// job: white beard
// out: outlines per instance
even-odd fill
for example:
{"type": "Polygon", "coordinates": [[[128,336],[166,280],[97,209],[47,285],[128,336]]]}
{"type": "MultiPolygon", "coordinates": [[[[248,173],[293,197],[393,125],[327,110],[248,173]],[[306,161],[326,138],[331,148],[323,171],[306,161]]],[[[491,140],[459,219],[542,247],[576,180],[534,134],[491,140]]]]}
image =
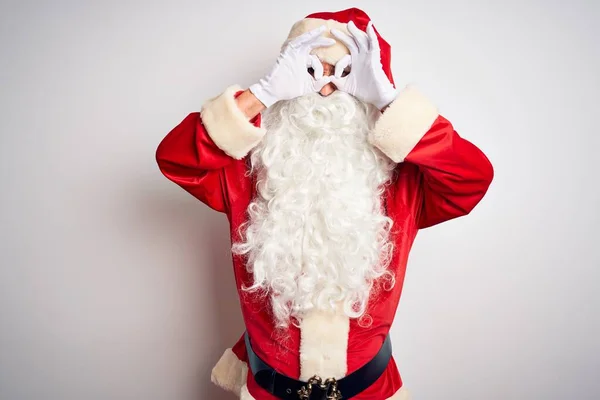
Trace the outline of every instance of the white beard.
{"type": "Polygon", "coordinates": [[[392,251],[392,244],[388,237],[393,221],[385,215],[382,202],[383,185],[389,180],[394,164],[368,142],[367,135],[380,113],[339,90],[326,98],[316,94],[275,104],[262,116],[267,133],[264,139],[251,153],[252,172],[257,173],[257,196],[248,207],[249,219],[241,242],[233,244],[233,254],[246,254],[248,271],[253,274],[254,282],[247,290],[261,292],[269,297],[275,322],[278,327],[287,327],[291,319],[299,322],[308,310],[341,310],[352,319],[364,315],[376,281],[386,275],[393,286],[393,276],[387,270],[392,251]]]}

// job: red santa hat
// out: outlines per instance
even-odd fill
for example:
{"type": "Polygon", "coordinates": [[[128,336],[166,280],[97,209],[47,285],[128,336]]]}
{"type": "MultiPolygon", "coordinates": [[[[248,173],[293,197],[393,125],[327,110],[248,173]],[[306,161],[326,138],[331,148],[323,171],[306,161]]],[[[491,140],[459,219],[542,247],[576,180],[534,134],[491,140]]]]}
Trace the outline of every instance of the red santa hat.
{"type": "MultiPolygon", "coordinates": [[[[304,33],[312,30],[322,25],[326,25],[327,29],[323,34],[324,37],[332,38],[336,40],[336,44],[329,47],[317,48],[312,53],[316,55],[323,62],[334,65],[344,56],[350,53],[346,46],[331,35],[330,29],[334,28],[349,34],[346,24],[351,21],[361,30],[366,31],[367,26],[371,19],[365,12],[357,8],[351,8],[335,12],[324,12],[314,13],[307,16],[293,25],[284,46],[292,39],[304,33]]],[[[385,73],[393,85],[394,83],[391,70],[391,46],[381,36],[373,24],[378,38],[381,52],[381,62],[385,73]]]]}

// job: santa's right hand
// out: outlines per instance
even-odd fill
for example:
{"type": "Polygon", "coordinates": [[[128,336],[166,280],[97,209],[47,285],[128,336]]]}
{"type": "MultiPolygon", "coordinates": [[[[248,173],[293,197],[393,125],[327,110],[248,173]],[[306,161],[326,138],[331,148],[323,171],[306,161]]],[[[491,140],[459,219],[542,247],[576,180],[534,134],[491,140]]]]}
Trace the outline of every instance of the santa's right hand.
{"type": "Polygon", "coordinates": [[[280,55],[271,71],[258,82],[250,86],[249,90],[268,108],[279,100],[289,100],[310,93],[319,91],[330,82],[330,78],[323,75],[323,70],[321,62],[317,56],[309,54],[316,48],[330,46],[336,43],[334,39],[322,37],[321,35],[327,27],[323,26],[303,34],[289,42],[280,55]],[[312,67],[314,71],[314,77],[309,71],[312,67]]]}

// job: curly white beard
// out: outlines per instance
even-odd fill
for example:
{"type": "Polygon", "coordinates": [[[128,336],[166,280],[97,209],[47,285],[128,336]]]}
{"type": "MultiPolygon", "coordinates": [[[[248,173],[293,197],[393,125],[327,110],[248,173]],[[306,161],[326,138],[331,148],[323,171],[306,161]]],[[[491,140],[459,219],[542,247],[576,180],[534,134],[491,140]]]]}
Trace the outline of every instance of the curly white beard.
{"type": "Polygon", "coordinates": [[[276,104],[267,111],[263,118],[267,133],[263,141],[250,153],[252,170],[257,176],[257,196],[248,207],[249,219],[242,234],[243,241],[232,245],[233,254],[246,254],[248,270],[253,274],[254,282],[247,290],[258,291],[269,296],[275,323],[279,327],[287,327],[293,318],[298,324],[304,313],[310,310],[343,310],[348,317],[357,318],[364,315],[376,281],[386,275],[393,286],[393,277],[387,270],[393,246],[388,236],[393,222],[384,212],[381,195],[394,167],[393,163],[368,142],[367,135],[380,113],[339,90],[328,96],[310,95],[276,104]]]}

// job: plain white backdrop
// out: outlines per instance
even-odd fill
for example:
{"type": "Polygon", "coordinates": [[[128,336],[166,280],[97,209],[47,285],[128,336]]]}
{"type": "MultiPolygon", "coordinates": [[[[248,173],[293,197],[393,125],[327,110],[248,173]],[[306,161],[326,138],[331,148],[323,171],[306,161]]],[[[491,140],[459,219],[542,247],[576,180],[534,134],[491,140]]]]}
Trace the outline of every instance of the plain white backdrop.
{"type": "Polygon", "coordinates": [[[413,82],[432,98],[463,136],[478,144],[493,161],[496,176],[488,195],[470,216],[421,232],[414,247],[393,332],[394,351],[404,382],[416,400],[596,400],[600,391],[600,308],[599,303],[600,257],[598,234],[600,195],[598,184],[600,61],[600,4],[596,1],[339,1],[177,1],[147,2],[97,1],[3,1],[0,10],[0,173],[2,189],[0,219],[0,398],[4,400],[183,400],[232,399],[210,383],[210,370],[225,348],[232,345],[243,331],[231,270],[227,221],[161,176],[154,159],[156,147],[169,130],[208,99],[234,83],[247,87],[269,70],[291,25],[309,13],[359,7],[369,13],[379,31],[392,44],[394,77],[399,87],[413,82]]]}

